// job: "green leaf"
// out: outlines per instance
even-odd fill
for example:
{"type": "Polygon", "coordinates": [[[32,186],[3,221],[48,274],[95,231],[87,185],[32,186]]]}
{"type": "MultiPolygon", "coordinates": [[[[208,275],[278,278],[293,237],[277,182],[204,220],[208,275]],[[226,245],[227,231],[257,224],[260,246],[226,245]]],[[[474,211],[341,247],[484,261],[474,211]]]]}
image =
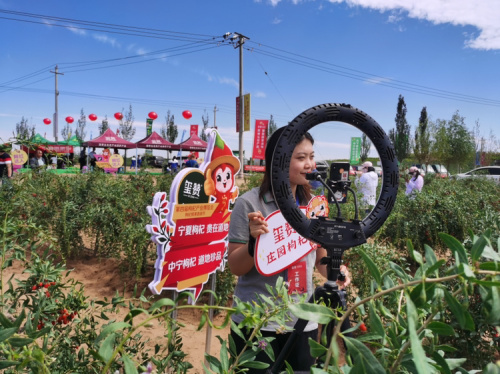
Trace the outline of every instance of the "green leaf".
{"type": "Polygon", "coordinates": [[[267,363],[256,361],[249,361],[241,365],[243,367],[255,369],[265,369],[269,367],[270,365],[267,363]]]}
{"type": "Polygon", "coordinates": [[[18,327],[9,327],[11,328],[7,328],[0,330],[0,342],[2,342],[4,341],[16,333],[18,329],[18,327]]]}
{"type": "Polygon", "coordinates": [[[352,357],[356,365],[352,369],[350,373],[353,374],[363,374],[367,373],[374,374],[384,374],[387,372],[385,370],[375,357],[371,351],[362,343],[353,338],[348,337],[344,335],[344,340],[346,344],[347,350],[352,357]]]}
{"type": "Polygon", "coordinates": [[[14,326],[14,324],[2,313],[0,313],[0,324],[5,328],[9,328],[14,326]]]}
{"type": "Polygon", "coordinates": [[[500,271],[500,263],[494,262],[484,262],[479,265],[479,269],[483,270],[492,271],[500,271]]]}
{"type": "Polygon", "coordinates": [[[142,314],[150,314],[145,309],[139,308],[135,308],[131,310],[130,311],[127,315],[124,320],[124,322],[127,322],[131,320],[136,316],[142,314]]]}
{"type": "Polygon", "coordinates": [[[309,339],[310,349],[310,353],[312,357],[321,357],[326,354],[327,350],[328,352],[327,348],[322,345],[316,341],[312,339],[309,339]]]}
{"type": "Polygon", "coordinates": [[[431,373],[433,370],[429,366],[427,362],[426,356],[422,346],[422,343],[418,336],[417,332],[417,328],[418,316],[417,311],[410,297],[407,296],[407,308],[408,330],[410,341],[413,358],[414,363],[418,373],[423,374],[431,373]]]}
{"type": "Polygon", "coordinates": [[[301,303],[297,304],[291,304],[288,309],[296,316],[301,319],[309,321],[316,322],[322,324],[326,324],[330,322],[335,319],[336,315],[334,311],[330,308],[323,305],[316,304],[312,303],[301,303]]]}
{"type": "Polygon", "coordinates": [[[207,315],[206,313],[202,313],[199,324],[197,328],[198,331],[201,330],[207,321],[207,315]]]}
{"type": "Polygon", "coordinates": [[[467,254],[465,249],[463,245],[457,239],[450,235],[445,233],[439,233],[439,236],[447,246],[455,255],[457,262],[461,263],[466,264],[468,263],[467,254]]]}
{"type": "Polygon", "coordinates": [[[500,287],[500,281],[491,281],[476,279],[471,279],[471,282],[487,287],[500,287]]]}
{"type": "Polygon", "coordinates": [[[110,359],[112,355],[114,350],[115,335],[116,334],[112,333],[107,336],[107,337],[102,343],[99,349],[99,354],[102,358],[105,363],[107,363],[110,359]]]}
{"type": "Polygon", "coordinates": [[[114,322],[104,327],[99,336],[96,340],[96,343],[105,338],[109,334],[119,330],[132,327],[129,323],[123,322],[114,322]]]}
{"type": "Polygon", "coordinates": [[[451,374],[451,372],[449,367],[446,361],[438,352],[434,351],[432,354],[432,357],[434,360],[439,366],[439,372],[445,374],[451,374]]]}
{"type": "Polygon", "coordinates": [[[21,313],[16,319],[14,322],[14,326],[20,327],[23,321],[26,317],[26,313],[24,309],[23,309],[21,313]]]}
{"type": "Polygon", "coordinates": [[[441,350],[445,352],[450,352],[450,353],[458,351],[456,350],[458,349],[449,345],[443,344],[441,345],[439,345],[435,346],[435,350],[441,350]]]}
{"type": "Polygon", "coordinates": [[[385,340],[386,336],[384,327],[380,318],[376,311],[375,303],[372,302],[369,309],[369,314],[370,326],[374,331],[376,333],[382,337],[382,344],[385,344],[385,340]]]}
{"type": "Polygon", "coordinates": [[[9,367],[12,366],[20,364],[22,362],[15,361],[1,360],[0,363],[0,369],[4,369],[9,367]]]}
{"type": "Polygon", "coordinates": [[[424,284],[420,283],[411,290],[410,294],[410,298],[417,308],[421,307],[425,304],[427,300],[427,296],[425,290],[424,284]]]}
{"type": "Polygon", "coordinates": [[[437,276],[438,275],[437,270],[447,262],[443,259],[434,263],[433,265],[426,269],[425,274],[425,275],[429,275],[433,273],[436,273],[433,275],[437,276]]]}
{"type": "Polygon", "coordinates": [[[154,311],[161,308],[165,306],[174,307],[175,307],[175,302],[172,300],[168,298],[162,298],[154,303],[149,309],[150,312],[154,311]]]}
{"type": "Polygon", "coordinates": [[[125,353],[124,354],[123,352],[122,357],[124,364],[125,373],[128,374],[138,374],[138,371],[132,359],[125,353]]]}
{"type": "Polygon", "coordinates": [[[480,236],[474,243],[470,251],[472,260],[475,261],[479,260],[485,248],[485,247],[488,243],[487,239],[483,236],[480,236]]]}
{"type": "Polygon", "coordinates": [[[228,356],[227,345],[226,344],[222,344],[220,350],[220,358],[223,372],[227,372],[229,368],[229,363],[228,356]]]}
{"type": "Polygon", "coordinates": [[[427,328],[431,330],[434,334],[442,336],[454,336],[455,334],[453,327],[448,324],[442,322],[436,321],[430,322],[427,328]]]}
{"type": "Polygon", "coordinates": [[[8,342],[10,344],[14,347],[22,347],[31,343],[35,340],[34,339],[26,338],[21,338],[13,337],[9,339],[8,342]]]}
{"type": "Polygon", "coordinates": [[[426,263],[428,266],[432,266],[433,265],[437,262],[437,258],[433,250],[429,245],[425,244],[424,243],[424,247],[426,263]]]}
{"type": "Polygon", "coordinates": [[[422,256],[419,252],[415,251],[412,243],[411,240],[407,240],[407,247],[411,258],[415,261],[422,266],[423,264],[423,260],[422,256]]]}
{"type": "Polygon", "coordinates": [[[367,266],[370,273],[373,277],[379,286],[382,285],[382,281],[380,272],[377,266],[369,256],[361,249],[358,249],[359,252],[364,261],[367,266]]]}
{"type": "Polygon", "coordinates": [[[390,268],[394,271],[396,275],[404,281],[404,283],[408,283],[409,282],[409,278],[405,271],[397,264],[391,261],[389,264],[390,268]]]}
{"type": "MultiPolygon", "coordinates": [[[[487,259],[492,260],[496,262],[500,262],[500,256],[491,246],[487,245],[484,249],[482,254],[482,258],[483,257],[487,259]]],[[[500,241],[500,236],[499,238],[499,243],[500,241]]]]}
{"type": "Polygon", "coordinates": [[[443,289],[445,297],[445,299],[449,307],[449,308],[457,320],[461,328],[465,328],[465,320],[464,309],[460,303],[445,289],[443,289]]]}

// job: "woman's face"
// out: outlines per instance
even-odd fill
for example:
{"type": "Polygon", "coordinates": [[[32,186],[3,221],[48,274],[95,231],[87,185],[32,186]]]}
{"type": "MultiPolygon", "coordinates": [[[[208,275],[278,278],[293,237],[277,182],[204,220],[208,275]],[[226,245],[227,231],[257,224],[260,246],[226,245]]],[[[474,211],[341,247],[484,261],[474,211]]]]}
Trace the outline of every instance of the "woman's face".
{"type": "Polygon", "coordinates": [[[303,141],[297,144],[295,148],[291,158],[289,172],[290,184],[291,186],[304,185],[308,184],[310,182],[306,179],[305,175],[313,170],[314,164],[314,154],[313,145],[310,140],[304,139],[303,141]]]}

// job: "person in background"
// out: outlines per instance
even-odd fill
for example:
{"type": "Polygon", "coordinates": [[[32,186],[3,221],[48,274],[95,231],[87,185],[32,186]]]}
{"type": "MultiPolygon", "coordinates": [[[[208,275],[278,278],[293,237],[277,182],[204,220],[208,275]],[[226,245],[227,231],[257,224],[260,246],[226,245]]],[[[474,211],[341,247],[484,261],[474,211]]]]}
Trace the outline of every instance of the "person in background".
{"type": "Polygon", "coordinates": [[[43,157],[43,152],[41,149],[37,149],[34,157],[30,159],[30,167],[33,169],[38,169],[43,167],[46,165],[45,161],[43,157]]]}
{"type": "Polygon", "coordinates": [[[142,159],[140,155],[138,155],[137,162],[137,167],[140,169],[142,166],[142,159]]]}
{"type": "Polygon", "coordinates": [[[406,184],[406,190],[405,194],[408,196],[414,196],[418,191],[419,193],[422,189],[424,184],[424,180],[419,170],[416,166],[414,166],[410,167],[410,168],[407,176],[405,176],[406,184]],[[412,175],[409,178],[408,175],[412,175]]]}
{"type": "Polygon", "coordinates": [[[195,156],[192,152],[188,157],[188,159],[185,165],[187,167],[195,167],[195,168],[199,167],[199,166],[195,158],[195,156]]]}
{"type": "Polygon", "coordinates": [[[86,165],[87,167],[87,158],[86,149],[84,148],[83,147],[80,153],[79,161],[80,165],[80,170],[81,172],[86,165]]]}
{"type": "Polygon", "coordinates": [[[6,152],[11,148],[8,144],[1,144],[0,147],[0,178],[2,182],[2,186],[3,185],[7,183],[8,179],[12,178],[13,174],[13,170],[12,161],[10,154],[6,152]]]}
{"type": "Polygon", "coordinates": [[[362,195],[360,203],[361,207],[365,209],[365,213],[369,213],[376,204],[376,191],[378,184],[378,177],[373,166],[372,162],[367,161],[362,164],[362,173],[360,178],[356,179],[355,183],[359,191],[362,195]]]}
{"type": "Polygon", "coordinates": [[[131,169],[133,169],[137,170],[137,166],[135,165],[137,165],[135,156],[132,156],[131,161],[131,169]]]}
{"type": "MultiPolygon", "coordinates": [[[[261,275],[256,269],[254,255],[256,238],[269,231],[265,217],[278,210],[272,191],[270,168],[266,168],[263,180],[260,187],[254,188],[238,198],[232,211],[229,230],[228,264],[231,271],[238,279],[234,294],[240,301],[252,303],[261,295],[271,297],[268,286],[275,287],[278,277],[289,279],[287,269],[269,277],[261,275]]],[[[313,138],[308,132],[296,146],[290,160],[289,177],[291,190],[298,204],[307,205],[311,198],[311,186],[305,176],[306,173],[311,172],[314,164],[313,138]]],[[[294,289],[289,287],[290,295],[296,303],[303,296],[311,296],[314,291],[313,273],[315,267],[323,276],[327,277],[326,265],[321,264],[320,260],[327,255],[327,250],[319,246],[300,260],[304,271],[293,280],[299,285],[294,289]]],[[[299,336],[288,357],[288,361],[294,371],[309,371],[315,360],[310,354],[308,338],[316,341],[318,333],[318,327],[316,323],[309,322],[303,332],[299,336]]],[[[261,329],[262,336],[276,338],[270,343],[276,357],[283,348],[287,341],[295,324],[296,318],[286,322],[286,330],[273,321],[261,329]]],[[[275,147],[284,127],[273,133],[268,142],[265,155],[266,165],[270,165],[275,147]]],[[[231,335],[235,342],[237,353],[241,352],[246,345],[245,341],[232,330],[231,335]]],[[[255,360],[272,364],[271,360],[264,351],[260,351],[255,360]]],[[[346,287],[350,280],[349,273],[343,265],[341,269],[346,275],[346,282],[338,282],[340,288],[346,287]]],[[[238,325],[245,317],[241,314],[234,314],[231,319],[238,325]]],[[[266,370],[249,369],[248,374],[266,373],[266,370]]],[[[250,339],[247,331],[242,331],[246,339],[250,339]]]]}
{"type": "Polygon", "coordinates": [[[58,163],[57,153],[56,153],[52,156],[51,157],[51,168],[53,169],[57,169],[57,161],[58,163]]]}
{"type": "Polygon", "coordinates": [[[171,170],[172,174],[175,174],[177,172],[178,166],[178,161],[176,157],[177,156],[174,156],[171,162],[171,170]]]}
{"type": "Polygon", "coordinates": [[[97,158],[96,157],[96,149],[97,148],[93,147],[91,152],[89,152],[89,156],[90,166],[91,171],[95,170],[97,158]]]}

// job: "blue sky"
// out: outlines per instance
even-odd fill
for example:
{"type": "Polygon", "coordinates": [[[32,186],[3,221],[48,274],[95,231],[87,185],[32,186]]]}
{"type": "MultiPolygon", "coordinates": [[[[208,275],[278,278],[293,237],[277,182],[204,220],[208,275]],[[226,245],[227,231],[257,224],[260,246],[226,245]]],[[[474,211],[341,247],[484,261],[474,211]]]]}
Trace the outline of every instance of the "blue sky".
{"type": "MultiPolygon", "coordinates": [[[[82,107],[87,116],[93,112],[99,117],[97,122],[87,121],[87,139],[97,134],[97,124],[106,114],[113,131],[119,126],[113,115],[132,104],[137,131],[134,140],[145,137],[145,120],[150,110],[159,113],[153,127],[158,133],[167,111],[171,111],[181,132],[192,124],[202,124],[201,118],[206,110],[212,126],[217,105],[216,122],[221,134],[231,148],[238,149],[238,136],[235,130],[235,98],[238,94],[239,51],[222,39],[222,34],[238,32],[248,37],[243,55],[244,93],[250,93],[252,98],[251,128],[257,119],[268,119],[272,113],[279,127],[284,125],[305,109],[321,103],[348,103],[368,113],[388,132],[394,125],[398,96],[403,94],[407,107],[407,119],[414,128],[425,105],[431,120],[448,119],[458,110],[471,130],[479,120],[482,135],[487,136],[500,128],[500,1],[440,0],[301,0],[135,1],[26,1],[0,0],[0,137],[6,141],[23,115],[35,126],[38,132],[52,140],[52,126],[43,125],[43,118],[51,118],[54,111],[54,75],[50,71],[59,66],[59,120],[61,128],[66,116],[78,118],[82,107]],[[188,121],[182,117],[182,110],[190,110],[194,116],[188,121]],[[105,32],[103,24],[110,26],[115,33],[105,32]],[[100,23],[82,25],[81,21],[100,23]]],[[[346,125],[319,125],[315,129],[317,159],[348,157],[350,136],[360,136],[358,131],[346,125]]],[[[253,131],[244,134],[244,147],[248,153],[252,150],[253,131]]]]}

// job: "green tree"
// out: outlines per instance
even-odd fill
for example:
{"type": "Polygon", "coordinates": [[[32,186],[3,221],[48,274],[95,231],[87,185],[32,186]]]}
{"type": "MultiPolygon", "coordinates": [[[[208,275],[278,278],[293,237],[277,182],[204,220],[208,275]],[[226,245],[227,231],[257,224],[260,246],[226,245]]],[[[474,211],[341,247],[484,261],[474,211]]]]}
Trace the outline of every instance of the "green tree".
{"type": "Polygon", "coordinates": [[[372,144],[365,133],[363,133],[361,138],[361,152],[360,159],[361,157],[361,162],[364,162],[368,157],[371,147],[372,144]]]}
{"type": "Polygon", "coordinates": [[[35,136],[36,132],[35,131],[35,125],[29,125],[28,120],[28,119],[23,116],[20,122],[16,123],[16,130],[14,134],[14,136],[20,140],[28,140],[35,136]]]}
{"type": "Polygon", "coordinates": [[[77,122],[77,126],[75,130],[75,134],[77,138],[80,142],[84,142],[86,135],[85,129],[86,125],[86,118],[83,107],[81,110],[80,117],[77,122]]]}
{"type": "Polygon", "coordinates": [[[166,121],[165,126],[165,131],[164,133],[162,128],[162,137],[163,137],[172,143],[175,143],[176,140],[178,135],[178,129],[176,124],[175,126],[175,122],[174,115],[172,115],[169,109],[167,112],[167,116],[165,118],[166,121]]]}
{"type": "Polygon", "coordinates": [[[414,155],[418,163],[422,164],[425,163],[429,163],[430,159],[430,153],[431,145],[430,134],[428,130],[429,123],[426,106],[423,108],[420,115],[418,127],[415,132],[414,155]]]}
{"type": "Polygon", "coordinates": [[[274,120],[273,115],[271,115],[270,118],[268,126],[268,138],[278,129],[277,125],[274,120]]]}
{"type": "Polygon", "coordinates": [[[124,139],[128,141],[129,141],[134,137],[136,130],[133,126],[135,118],[134,119],[133,113],[132,106],[130,103],[129,108],[130,109],[126,112],[122,108],[123,117],[119,124],[120,136],[124,139]]]}
{"type": "Polygon", "coordinates": [[[201,132],[200,137],[202,140],[206,142],[208,140],[208,136],[207,136],[205,131],[208,127],[209,120],[209,116],[205,109],[204,111],[204,113],[202,116],[203,127],[201,132]]]}
{"type": "Polygon", "coordinates": [[[98,125],[99,135],[105,134],[104,133],[109,127],[107,116],[106,114],[103,120],[102,120],[100,125],[98,125]]]}
{"type": "Polygon", "coordinates": [[[434,142],[432,150],[433,157],[445,164],[449,170],[452,165],[458,170],[473,158],[474,154],[475,146],[473,134],[467,128],[464,117],[460,115],[458,109],[449,121],[438,119],[434,125],[434,142]]]}
{"type": "Polygon", "coordinates": [[[67,141],[72,135],[73,130],[68,122],[66,122],[66,123],[63,127],[61,131],[61,133],[62,139],[67,141]]]}
{"type": "Polygon", "coordinates": [[[397,107],[397,113],[395,118],[395,122],[396,126],[395,129],[391,129],[389,133],[389,137],[393,144],[395,148],[396,155],[400,163],[406,158],[407,158],[410,153],[411,144],[410,133],[411,128],[406,119],[407,110],[403,95],[399,95],[397,107]]]}

